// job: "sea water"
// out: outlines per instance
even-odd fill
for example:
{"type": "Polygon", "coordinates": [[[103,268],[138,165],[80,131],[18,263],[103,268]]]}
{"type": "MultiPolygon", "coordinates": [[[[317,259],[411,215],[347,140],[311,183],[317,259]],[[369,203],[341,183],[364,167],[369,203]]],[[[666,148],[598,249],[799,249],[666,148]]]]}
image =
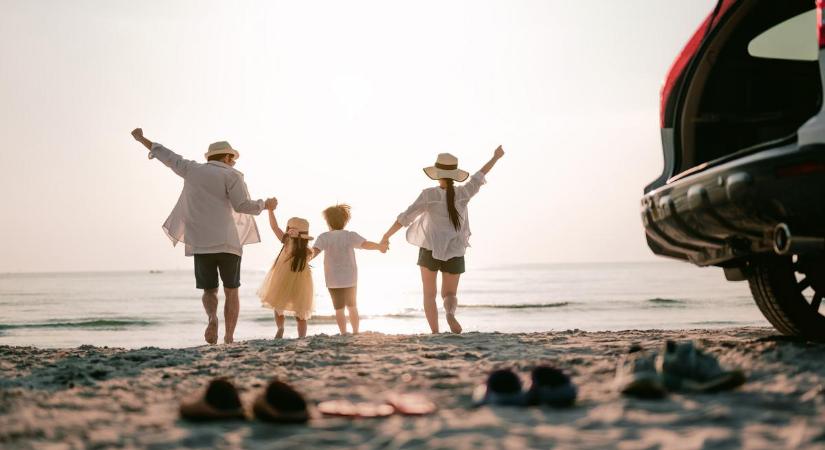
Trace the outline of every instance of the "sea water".
{"type": "MultiPolygon", "coordinates": [[[[713,328],[739,326],[768,326],[752,299],[746,282],[727,282],[719,268],[700,268],[677,262],[663,261],[646,263],[555,264],[493,267],[469,270],[460,279],[458,317],[465,331],[500,332],[535,332],[574,329],[589,330],[713,328]]],[[[146,346],[179,347],[202,345],[206,318],[191,271],[151,272],[125,272],[0,274],[0,345],[28,345],[40,347],[70,347],[88,344],[133,348],[146,346]]],[[[398,334],[430,332],[422,309],[420,270],[415,266],[396,267],[372,267],[359,273],[358,301],[362,330],[398,334]]],[[[275,332],[272,310],[262,308],[255,292],[263,278],[264,271],[243,271],[240,315],[235,334],[236,340],[272,338],[275,332]]],[[[323,270],[315,269],[315,314],[309,322],[309,334],[337,334],[330,297],[323,283],[323,270]]],[[[296,337],[295,323],[288,319],[285,337],[296,337]]],[[[440,313],[442,331],[449,329],[440,313]]],[[[218,316],[222,319],[222,293],[218,316]]]]}

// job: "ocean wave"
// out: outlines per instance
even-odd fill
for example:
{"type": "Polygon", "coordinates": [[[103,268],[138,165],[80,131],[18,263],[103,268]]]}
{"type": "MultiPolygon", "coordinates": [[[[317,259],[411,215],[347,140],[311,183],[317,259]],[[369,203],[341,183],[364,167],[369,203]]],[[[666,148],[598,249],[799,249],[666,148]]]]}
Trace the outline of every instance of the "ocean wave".
{"type": "Polygon", "coordinates": [[[650,303],[660,305],[667,305],[684,304],[687,302],[683,300],[681,300],[664,298],[660,298],[656,297],[658,298],[648,299],[647,302],[650,303]]]}
{"type": "Polygon", "coordinates": [[[531,304],[477,304],[463,305],[459,304],[459,308],[484,309],[533,309],[554,308],[568,306],[571,302],[553,302],[555,303],[531,304]]]}
{"type": "Polygon", "coordinates": [[[46,296],[51,294],[44,292],[0,292],[0,298],[9,297],[15,298],[16,297],[25,297],[46,296]]]}
{"type": "MultiPolygon", "coordinates": [[[[418,318],[421,314],[397,313],[389,313],[391,314],[367,315],[361,315],[360,320],[379,319],[385,319],[383,318],[395,319],[418,318]]],[[[335,315],[313,315],[308,322],[325,324],[328,323],[336,323],[336,319],[335,315]]],[[[264,317],[257,317],[252,320],[255,322],[267,323],[274,322],[274,318],[271,316],[266,316],[264,317]]]]}
{"type": "Polygon", "coordinates": [[[741,325],[747,322],[737,321],[694,321],[696,322],[691,322],[687,325],[696,326],[726,326],[741,325]]]}
{"type": "Polygon", "coordinates": [[[367,318],[389,318],[398,319],[413,318],[417,318],[421,317],[421,314],[403,313],[394,313],[390,314],[370,316],[367,316],[367,318]]]}
{"type": "Polygon", "coordinates": [[[13,329],[36,328],[119,328],[145,326],[149,326],[157,324],[158,322],[142,320],[116,319],[97,319],[93,320],[67,321],[42,322],[38,323],[4,324],[0,324],[0,331],[13,329]]]}
{"type": "MultiPolygon", "coordinates": [[[[315,323],[336,323],[335,316],[333,315],[313,315],[309,320],[310,322],[315,323]]],[[[269,323],[274,323],[274,316],[264,316],[262,317],[257,317],[253,319],[254,322],[269,323]]],[[[290,320],[294,319],[294,317],[287,315],[287,319],[290,320]]]]}

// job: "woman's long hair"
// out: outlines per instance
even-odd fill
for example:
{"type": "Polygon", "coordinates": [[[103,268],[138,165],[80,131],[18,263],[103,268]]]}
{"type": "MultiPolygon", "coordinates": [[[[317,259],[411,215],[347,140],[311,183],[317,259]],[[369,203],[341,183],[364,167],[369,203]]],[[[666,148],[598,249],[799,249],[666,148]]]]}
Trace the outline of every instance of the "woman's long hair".
{"type": "Polygon", "coordinates": [[[454,227],[457,232],[461,226],[461,217],[458,212],[455,206],[455,198],[454,181],[451,179],[444,179],[446,182],[446,197],[447,209],[450,220],[454,227]]]}
{"type": "Polygon", "coordinates": [[[276,262],[280,257],[289,240],[291,240],[293,245],[291,259],[292,259],[291,266],[291,270],[294,272],[301,272],[307,267],[307,250],[308,242],[306,239],[296,238],[290,238],[288,234],[284,233],[282,241],[284,245],[276,258],[276,262]]]}

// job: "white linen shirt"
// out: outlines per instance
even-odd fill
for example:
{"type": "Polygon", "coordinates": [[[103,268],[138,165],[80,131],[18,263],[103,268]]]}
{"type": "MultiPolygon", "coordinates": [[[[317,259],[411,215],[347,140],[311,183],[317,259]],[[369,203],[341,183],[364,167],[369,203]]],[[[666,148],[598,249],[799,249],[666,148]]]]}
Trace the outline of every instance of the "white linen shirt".
{"type": "Polygon", "coordinates": [[[484,173],[480,171],[472,176],[467,183],[455,186],[455,206],[461,218],[461,226],[457,231],[449,218],[446,201],[446,190],[439,187],[424,189],[419,196],[408,209],[398,216],[397,221],[402,225],[408,227],[406,238],[409,243],[419,247],[431,250],[435,259],[445,261],[455,257],[463,256],[469,246],[469,239],[471,235],[467,206],[469,201],[479,190],[482,185],[486,183],[484,173]]]}
{"type": "Polygon", "coordinates": [[[345,288],[357,286],[357,264],[354,249],[360,248],[366,239],[355,232],[344,230],[333,230],[320,234],[312,246],[324,252],[324,269],[327,288],[345,288]]]}
{"type": "Polygon", "coordinates": [[[264,204],[263,200],[251,200],[241,172],[224,163],[217,161],[202,163],[184,159],[179,155],[157,143],[152,143],[151,154],[178,175],[184,179],[184,186],[176,205],[162,227],[174,246],[179,242],[185,243],[185,255],[213,253],[230,253],[242,256],[242,245],[260,242],[260,237],[254,218],[250,215],[258,215],[263,210],[264,204]]]}

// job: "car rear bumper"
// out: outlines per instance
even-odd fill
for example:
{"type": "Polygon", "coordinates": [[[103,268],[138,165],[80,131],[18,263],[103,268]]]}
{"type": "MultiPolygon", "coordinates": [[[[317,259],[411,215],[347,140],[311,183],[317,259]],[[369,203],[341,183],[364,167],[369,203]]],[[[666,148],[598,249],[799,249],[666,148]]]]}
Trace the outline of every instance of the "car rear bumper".
{"type": "Polygon", "coordinates": [[[731,264],[755,254],[773,252],[773,231],[778,224],[785,223],[798,235],[825,237],[825,145],[814,145],[801,148],[794,142],[784,146],[763,151],[678,179],[644,195],[641,202],[641,214],[649,246],[656,254],[687,260],[701,266],[731,264]]]}

